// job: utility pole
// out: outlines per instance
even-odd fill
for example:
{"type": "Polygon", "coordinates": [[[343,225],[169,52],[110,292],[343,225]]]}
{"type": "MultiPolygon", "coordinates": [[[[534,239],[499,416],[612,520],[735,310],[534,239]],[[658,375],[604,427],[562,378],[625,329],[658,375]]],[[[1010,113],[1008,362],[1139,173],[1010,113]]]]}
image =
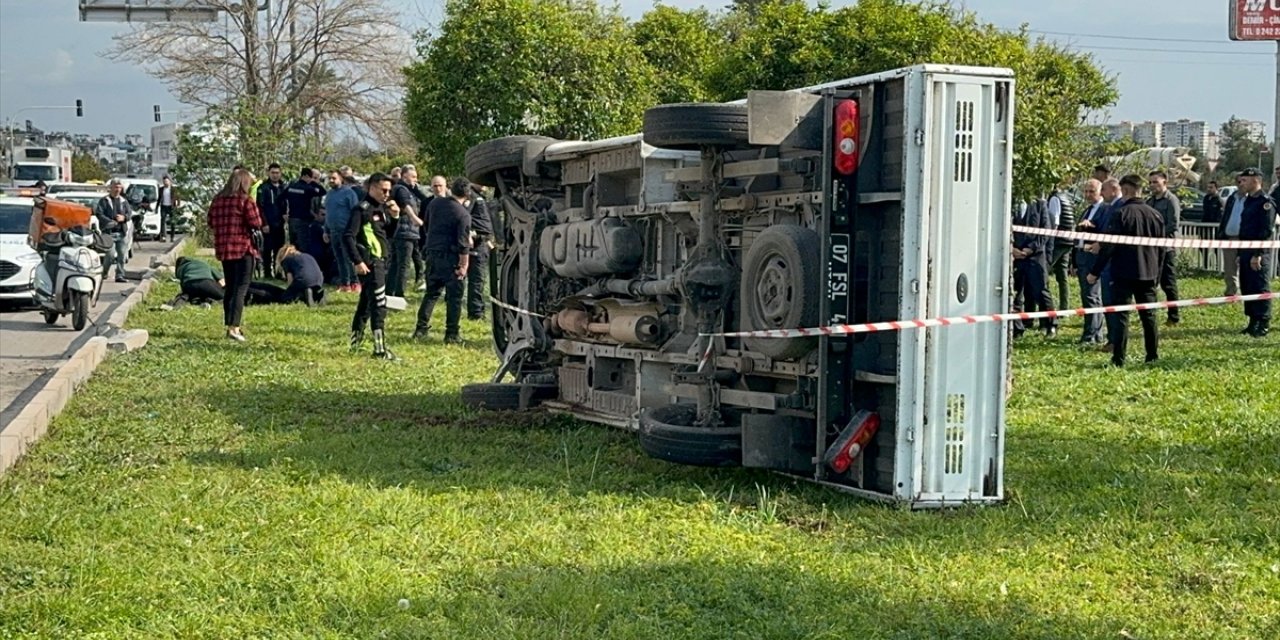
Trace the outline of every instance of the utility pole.
{"type": "Polygon", "coordinates": [[[1277,40],[1276,45],[1277,49],[1276,58],[1276,67],[1275,108],[1275,112],[1273,122],[1273,141],[1272,148],[1273,164],[1272,171],[1280,167],[1280,40],[1277,40]]]}

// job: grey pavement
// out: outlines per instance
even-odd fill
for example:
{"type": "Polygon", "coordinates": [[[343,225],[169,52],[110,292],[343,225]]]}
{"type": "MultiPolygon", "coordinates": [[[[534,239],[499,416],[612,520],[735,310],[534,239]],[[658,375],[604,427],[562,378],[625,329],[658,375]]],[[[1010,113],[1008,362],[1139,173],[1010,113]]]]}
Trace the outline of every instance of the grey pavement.
{"type": "Polygon", "coordinates": [[[151,257],[165,254],[174,243],[155,241],[134,242],[134,255],[126,268],[131,280],[127,283],[114,283],[115,269],[112,268],[96,306],[91,309],[89,324],[80,332],[72,330],[70,316],[64,316],[53,326],[46,325],[40,313],[32,307],[17,308],[9,307],[0,308],[0,426],[5,425],[20,412],[43,378],[50,376],[86,342],[98,333],[97,322],[104,322],[139,284],[139,279],[150,267],[151,257]]]}

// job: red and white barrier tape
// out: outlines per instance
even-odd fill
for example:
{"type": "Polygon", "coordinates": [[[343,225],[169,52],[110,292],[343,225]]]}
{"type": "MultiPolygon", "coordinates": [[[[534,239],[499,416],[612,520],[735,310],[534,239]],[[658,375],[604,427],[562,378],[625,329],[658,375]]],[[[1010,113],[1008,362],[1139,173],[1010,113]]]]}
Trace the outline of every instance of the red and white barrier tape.
{"type": "Polygon", "coordinates": [[[1140,246],[1151,246],[1171,248],[1244,249],[1263,249],[1280,248],[1280,239],[1272,240],[1209,240],[1193,238],[1160,238],[1125,236],[1087,232],[1067,231],[1012,225],[1012,231],[1017,233],[1091,242],[1140,246]]]}
{"type": "Polygon", "coordinates": [[[1048,318],[1073,317],[1108,313],[1229,304],[1275,299],[1280,293],[1263,293],[1212,298],[1202,298],[1160,302],[1036,312],[1024,312],[870,323],[854,325],[835,325],[813,328],[736,332],[713,334],[722,337],[795,338],[821,336],[832,336],[895,331],[957,325],[969,325],[1020,320],[1024,321],[1048,318]]]}
{"type": "Polygon", "coordinates": [[[490,296],[489,300],[498,307],[520,314],[534,317],[543,318],[547,317],[546,315],[526,310],[518,307],[501,301],[492,296],[490,296]]]}

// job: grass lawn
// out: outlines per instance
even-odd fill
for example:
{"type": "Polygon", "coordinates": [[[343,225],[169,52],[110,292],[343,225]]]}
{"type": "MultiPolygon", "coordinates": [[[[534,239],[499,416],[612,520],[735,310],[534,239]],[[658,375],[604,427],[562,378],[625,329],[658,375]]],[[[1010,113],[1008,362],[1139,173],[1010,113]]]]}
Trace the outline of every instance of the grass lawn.
{"type": "MultiPolygon", "coordinates": [[[[477,415],[454,397],[460,384],[486,378],[495,363],[479,322],[465,325],[466,346],[406,345],[413,313],[394,314],[389,322],[401,363],[378,363],[343,348],[355,297],[348,294],[322,310],[250,308],[246,316],[247,347],[222,339],[220,309],[136,312],[130,323],[152,332],[147,349],[108,360],[28,458],[0,480],[0,638],[1046,638],[1280,638],[1280,333],[1260,342],[1236,334],[1244,323],[1239,306],[1188,310],[1182,325],[1165,331],[1159,364],[1107,371],[1103,353],[1077,351],[1078,319],[1053,342],[1029,335],[1015,350],[1016,389],[1009,410],[1006,506],[917,513],[862,501],[767,473],[677,467],[646,458],[629,434],[549,415],[477,415]]],[[[1187,295],[1218,294],[1217,280],[1185,281],[1187,295]]],[[[152,307],[176,290],[165,284],[151,300],[152,307]]]]}

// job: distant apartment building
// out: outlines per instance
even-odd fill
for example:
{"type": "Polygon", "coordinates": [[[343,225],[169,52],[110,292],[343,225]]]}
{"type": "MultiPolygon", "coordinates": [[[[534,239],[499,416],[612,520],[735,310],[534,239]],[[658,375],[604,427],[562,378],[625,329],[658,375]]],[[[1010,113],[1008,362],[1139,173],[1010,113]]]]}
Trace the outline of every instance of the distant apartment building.
{"type": "Polygon", "coordinates": [[[1167,147],[1188,147],[1202,152],[1207,152],[1209,145],[1209,136],[1213,130],[1203,121],[1192,121],[1187,118],[1163,123],[1161,129],[1161,145],[1167,147]]]}
{"type": "Polygon", "coordinates": [[[1154,147],[1161,146],[1163,141],[1162,123],[1151,121],[1146,121],[1134,125],[1133,139],[1143,147],[1154,147]]]}
{"type": "Polygon", "coordinates": [[[1267,142],[1266,133],[1266,126],[1264,122],[1258,121],[1242,120],[1242,124],[1246,126],[1251,138],[1257,142],[1263,143],[1267,142]]]}
{"type": "Polygon", "coordinates": [[[1115,141],[1133,138],[1135,125],[1129,121],[1122,121],[1119,123],[1106,125],[1107,137],[1108,140],[1115,141]]]}

